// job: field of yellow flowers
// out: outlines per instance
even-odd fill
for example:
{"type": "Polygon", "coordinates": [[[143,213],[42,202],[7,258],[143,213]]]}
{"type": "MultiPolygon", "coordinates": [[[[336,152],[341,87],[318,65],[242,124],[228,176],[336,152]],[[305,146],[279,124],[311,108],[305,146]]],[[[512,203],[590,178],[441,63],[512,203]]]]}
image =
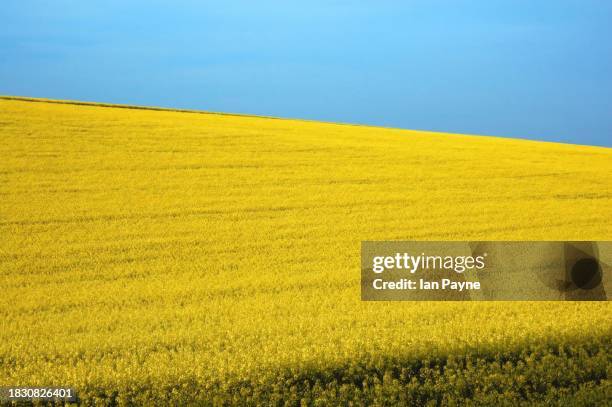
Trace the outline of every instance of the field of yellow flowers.
{"type": "Polygon", "coordinates": [[[530,403],[603,404],[611,400],[612,323],[609,302],[361,302],[360,297],[360,241],[367,240],[611,240],[612,236],[612,149],[518,140],[218,114],[142,109],[0,98],[0,386],[71,386],[85,404],[331,404],[452,404],[470,400],[478,404],[530,403]]]}

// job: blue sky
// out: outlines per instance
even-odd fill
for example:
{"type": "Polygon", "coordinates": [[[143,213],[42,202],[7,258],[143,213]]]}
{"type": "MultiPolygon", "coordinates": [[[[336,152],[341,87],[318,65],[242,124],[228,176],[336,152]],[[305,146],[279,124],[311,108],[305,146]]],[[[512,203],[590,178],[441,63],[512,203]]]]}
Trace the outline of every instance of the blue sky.
{"type": "Polygon", "coordinates": [[[159,1],[3,0],[0,12],[0,94],[162,106],[368,124],[416,129],[527,138],[585,144],[612,146],[612,2],[606,0],[474,1],[460,0],[370,1],[159,1]]]}

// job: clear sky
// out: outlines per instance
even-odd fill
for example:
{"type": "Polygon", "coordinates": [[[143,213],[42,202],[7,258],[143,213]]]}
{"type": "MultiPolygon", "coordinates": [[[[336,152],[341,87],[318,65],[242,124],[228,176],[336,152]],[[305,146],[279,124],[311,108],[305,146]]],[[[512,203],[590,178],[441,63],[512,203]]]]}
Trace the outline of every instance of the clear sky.
{"type": "Polygon", "coordinates": [[[483,134],[612,146],[612,1],[606,0],[488,0],[340,1],[326,0],[291,1],[69,0],[2,0],[0,11],[0,94],[163,106],[268,115],[462,133],[483,134]]]}

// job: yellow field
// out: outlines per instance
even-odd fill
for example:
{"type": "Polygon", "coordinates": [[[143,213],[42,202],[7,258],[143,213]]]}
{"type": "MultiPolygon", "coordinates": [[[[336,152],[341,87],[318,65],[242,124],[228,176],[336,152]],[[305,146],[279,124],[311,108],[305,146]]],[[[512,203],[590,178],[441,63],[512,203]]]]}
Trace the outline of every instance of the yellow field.
{"type": "Polygon", "coordinates": [[[75,387],[83,401],[154,403],[173,401],[215,403],[265,400],[255,393],[272,388],[279,377],[293,377],[295,387],[303,385],[302,375],[311,372],[324,387],[326,372],[356,368],[371,372],[393,360],[425,360],[452,355],[500,355],[540,346],[599,344],[590,354],[603,359],[604,369],[595,385],[608,384],[612,323],[609,303],[398,303],[366,303],[360,301],[360,241],[366,240],[612,240],[612,149],[528,141],[241,116],[132,109],[0,99],[0,271],[2,290],[0,297],[0,385],[50,385],[75,387]]]}

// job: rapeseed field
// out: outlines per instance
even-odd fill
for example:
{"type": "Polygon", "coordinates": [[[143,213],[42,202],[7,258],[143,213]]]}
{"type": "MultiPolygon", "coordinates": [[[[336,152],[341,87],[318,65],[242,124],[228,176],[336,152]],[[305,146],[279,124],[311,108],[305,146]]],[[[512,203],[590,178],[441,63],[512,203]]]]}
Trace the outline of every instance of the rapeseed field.
{"type": "Polygon", "coordinates": [[[67,386],[75,388],[82,403],[101,405],[229,404],[300,405],[484,404],[565,404],[604,405],[612,399],[611,368],[612,321],[609,302],[361,302],[360,297],[360,244],[362,240],[610,240],[612,236],[612,150],[608,148],[244,116],[89,105],[0,98],[0,322],[0,386],[67,386]]]}

